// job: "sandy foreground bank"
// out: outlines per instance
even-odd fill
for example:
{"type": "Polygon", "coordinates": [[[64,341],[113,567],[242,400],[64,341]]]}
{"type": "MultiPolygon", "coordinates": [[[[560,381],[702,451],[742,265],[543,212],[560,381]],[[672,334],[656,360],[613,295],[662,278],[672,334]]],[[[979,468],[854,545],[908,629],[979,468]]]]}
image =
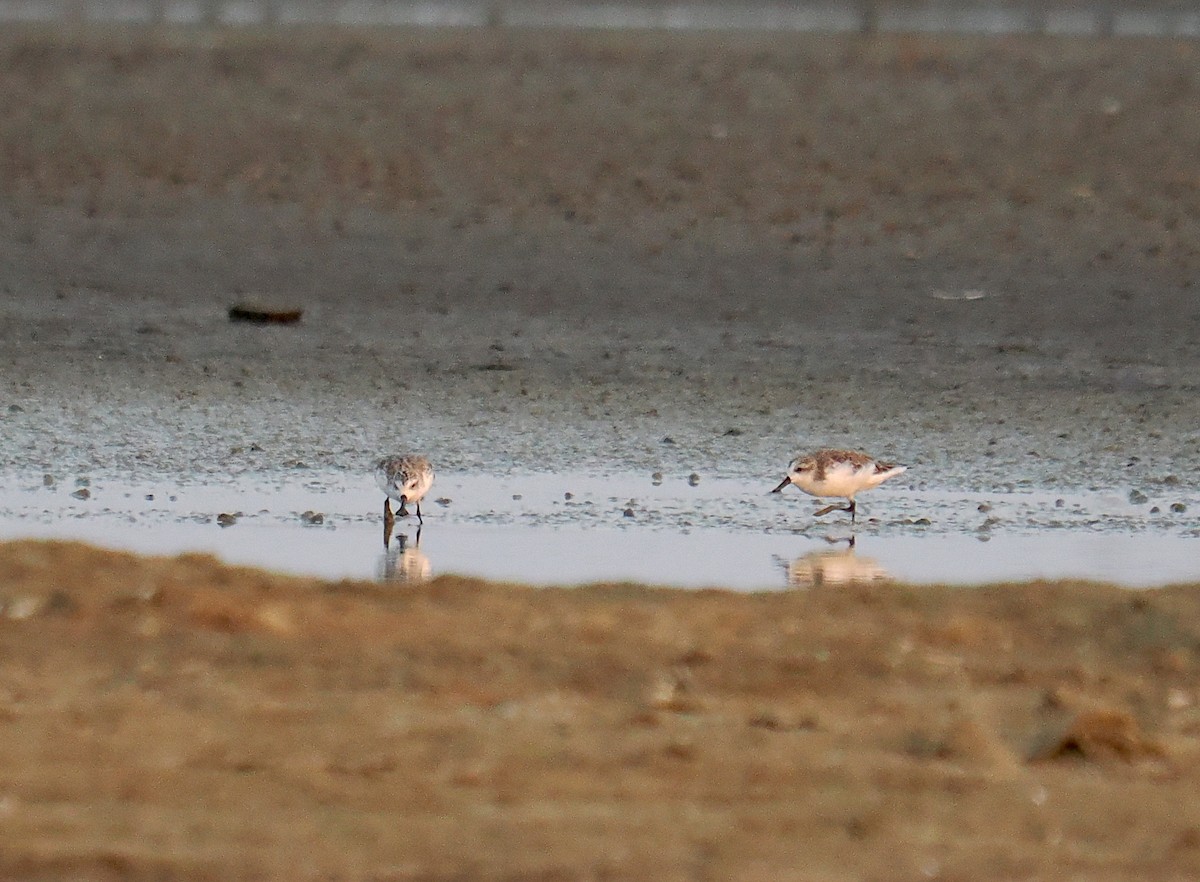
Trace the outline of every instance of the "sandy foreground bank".
{"type": "Polygon", "coordinates": [[[537,591],[444,577],[403,591],[370,583],[322,583],[227,568],[206,557],[139,558],[71,544],[8,543],[0,546],[0,722],[5,748],[0,755],[0,876],[16,879],[847,879],[1183,879],[1200,872],[1198,660],[1200,585],[1136,593],[1083,584],[1037,584],[966,590],[877,585],[763,595],[655,590],[626,585],[537,591]]]}

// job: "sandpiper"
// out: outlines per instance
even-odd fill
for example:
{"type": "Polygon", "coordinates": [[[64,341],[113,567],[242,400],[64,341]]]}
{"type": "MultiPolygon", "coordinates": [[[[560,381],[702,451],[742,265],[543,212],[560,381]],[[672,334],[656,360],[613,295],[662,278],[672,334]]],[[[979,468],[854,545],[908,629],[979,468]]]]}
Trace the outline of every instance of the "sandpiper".
{"type": "Polygon", "coordinates": [[[434,470],[428,458],[421,455],[399,455],[382,458],[377,464],[375,472],[376,481],[385,494],[384,514],[385,524],[393,519],[390,503],[392,499],[399,503],[398,516],[408,516],[407,504],[415,505],[418,522],[424,524],[419,503],[430,489],[434,479],[434,470]]]}
{"type": "Polygon", "coordinates": [[[797,457],[790,464],[786,476],[772,492],[781,492],[788,484],[793,484],[806,493],[818,497],[843,497],[849,502],[845,507],[831,505],[817,511],[817,517],[838,509],[849,512],[854,523],[856,508],[855,497],[858,492],[874,488],[885,481],[906,471],[906,466],[890,462],[881,462],[862,452],[839,449],[822,449],[797,457]]]}

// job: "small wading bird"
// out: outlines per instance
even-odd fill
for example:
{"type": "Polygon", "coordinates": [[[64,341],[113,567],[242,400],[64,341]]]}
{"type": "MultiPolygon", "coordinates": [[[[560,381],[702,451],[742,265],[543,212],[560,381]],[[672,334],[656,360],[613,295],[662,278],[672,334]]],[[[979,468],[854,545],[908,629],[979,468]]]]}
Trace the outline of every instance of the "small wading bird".
{"type": "Polygon", "coordinates": [[[399,503],[398,515],[404,517],[408,515],[407,504],[414,504],[419,524],[424,524],[419,503],[433,485],[434,471],[428,458],[420,455],[387,456],[378,462],[375,472],[376,482],[385,494],[384,515],[385,537],[390,537],[394,517],[389,503],[393,500],[399,503]]]}
{"type": "Polygon", "coordinates": [[[862,491],[874,488],[885,481],[906,471],[907,466],[884,462],[880,462],[861,452],[836,449],[823,449],[793,459],[784,480],[771,492],[779,494],[788,484],[793,484],[806,493],[816,497],[843,497],[849,502],[845,507],[830,505],[815,512],[818,517],[837,510],[850,512],[853,524],[856,510],[855,495],[862,491]]]}

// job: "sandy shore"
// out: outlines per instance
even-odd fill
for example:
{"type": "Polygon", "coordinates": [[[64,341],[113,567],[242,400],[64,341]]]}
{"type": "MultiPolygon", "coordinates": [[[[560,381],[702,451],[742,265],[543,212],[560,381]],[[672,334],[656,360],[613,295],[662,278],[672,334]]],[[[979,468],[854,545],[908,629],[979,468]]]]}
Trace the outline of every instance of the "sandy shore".
{"type": "MultiPolygon", "coordinates": [[[[1200,460],[1199,180],[1196,45],[1164,42],[462,32],[70,34],[8,25],[0,36],[0,478],[11,484],[72,479],[237,481],[240,477],[354,472],[385,448],[423,448],[457,471],[691,472],[770,484],[796,447],[846,443],[905,460],[926,489],[1173,487],[1191,493],[1200,460]],[[254,298],[303,307],[297,327],[231,325],[227,307],[254,298]]],[[[1022,585],[967,591],[879,585],[753,596],[616,587],[539,591],[446,578],[411,588],[295,580],[223,567],[206,558],[141,559],[65,545],[0,545],[0,875],[17,879],[917,879],[1191,879],[1199,868],[1196,586],[1134,594],[1094,585],[1022,585]]]]}
{"type": "Polygon", "coordinates": [[[164,561],[104,553],[77,545],[0,545],[5,616],[0,621],[0,723],[6,747],[0,758],[0,875],[15,879],[738,879],[1182,879],[1200,872],[1200,821],[1192,795],[1200,781],[1196,679],[1200,586],[1133,594],[1089,584],[1038,584],[971,590],[874,585],[754,596],[617,586],[541,591],[444,578],[401,591],[373,584],[319,583],[226,568],[200,556],[164,561]]]}

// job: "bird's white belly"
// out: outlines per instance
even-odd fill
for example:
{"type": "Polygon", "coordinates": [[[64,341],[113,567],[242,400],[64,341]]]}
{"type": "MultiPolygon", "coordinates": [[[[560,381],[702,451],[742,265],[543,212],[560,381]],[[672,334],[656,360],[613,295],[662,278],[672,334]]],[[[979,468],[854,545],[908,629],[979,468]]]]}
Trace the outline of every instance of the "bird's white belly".
{"type": "Polygon", "coordinates": [[[798,487],[805,492],[814,496],[851,497],[858,492],[878,485],[884,477],[875,473],[873,466],[865,469],[857,469],[848,466],[844,467],[839,466],[827,470],[822,480],[818,480],[812,475],[802,475],[796,482],[798,487]]]}

